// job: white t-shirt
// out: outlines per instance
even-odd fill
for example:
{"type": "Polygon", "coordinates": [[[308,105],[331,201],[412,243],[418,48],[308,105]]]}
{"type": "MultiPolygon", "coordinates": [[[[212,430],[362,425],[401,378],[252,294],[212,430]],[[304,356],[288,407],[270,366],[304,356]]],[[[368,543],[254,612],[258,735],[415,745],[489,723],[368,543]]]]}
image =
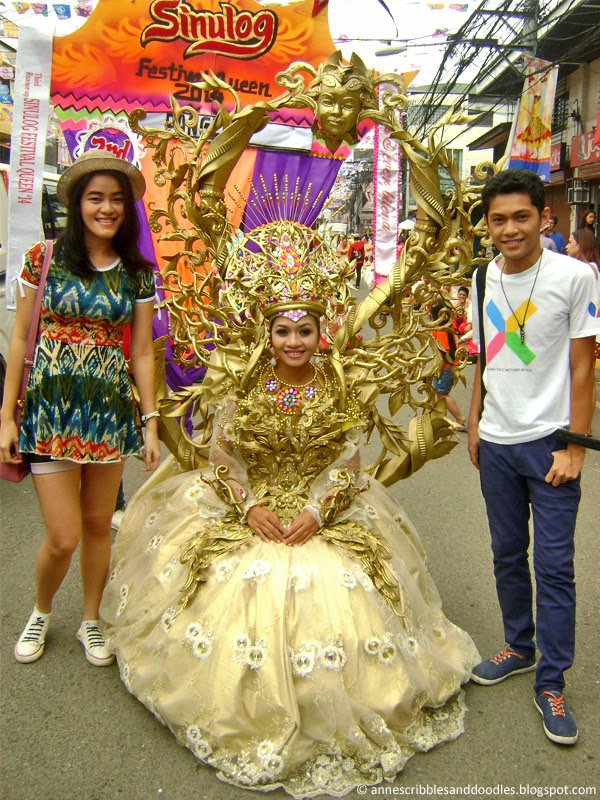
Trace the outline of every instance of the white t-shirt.
{"type": "MultiPolygon", "coordinates": [[[[544,249],[536,283],[527,308],[538,264],[519,274],[504,274],[500,283],[501,270],[495,261],[490,262],[487,270],[484,303],[484,331],[486,347],[486,368],[483,377],[487,392],[479,430],[482,439],[500,444],[513,444],[537,440],[568,424],[570,404],[570,369],[569,362],[570,340],[597,335],[600,331],[600,318],[598,314],[596,281],[588,264],[544,249]],[[519,327],[525,316],[525,342],[521,343],[519,327]]],[[[474,340],[479,343],[479,319],[475,273],[473,280],[473,322],[474,340]]]]}

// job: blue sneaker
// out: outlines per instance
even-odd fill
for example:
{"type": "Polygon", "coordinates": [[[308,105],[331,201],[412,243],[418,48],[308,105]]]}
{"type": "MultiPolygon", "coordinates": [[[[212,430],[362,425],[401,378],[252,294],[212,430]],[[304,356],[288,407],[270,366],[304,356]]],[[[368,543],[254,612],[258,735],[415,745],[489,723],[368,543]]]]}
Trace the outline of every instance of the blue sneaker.
{"type": "Polygon", "coordinates": [[[482,685],[494,685],[513,675],[523,673],[534,671],[536,667],[535,655],[529,656],[523,656],[507,648],[490,660],[480,662],[472,669],[471,680],[482,685]]]}
{"type": "Polygon", "coordinates": [[[559,691],[552,691],[548,690],[540,693],[536,693],[534,697],[534,703],[543,718],[543,726],[546,736],[555,743],[563,745],[574,745],[578,739],[578,731],[576,723],[566,706],[564,695],[559,691]]]}

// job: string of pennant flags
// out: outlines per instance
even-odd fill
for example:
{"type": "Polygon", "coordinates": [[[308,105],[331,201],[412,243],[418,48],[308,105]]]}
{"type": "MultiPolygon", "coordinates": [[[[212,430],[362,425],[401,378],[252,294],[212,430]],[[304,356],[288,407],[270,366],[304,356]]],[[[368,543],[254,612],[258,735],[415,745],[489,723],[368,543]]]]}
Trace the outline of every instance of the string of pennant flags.
{"type": "MultiPolygon", "coordinates": [[[[73,16],[86,17],[90,16],[96,3],[89,0],[75,0],[71,2],[58,3],[12,2],[0,1],[0,11],[12,10],[21,15],[31,12],[46,17],[53,11],[59,20],[68,20],[73,16]]],[[[460,12],[467,12],[469,8],[469,3],[431,2],[425,2],[424,6],[433,11],[442,10],[448,10],[460,12]]],[[[329,0],[314,0],[312,16],[316,15],[326,8],[329,0]]],[[[379,0],[386,9],[385,3],[379,0]]]]}
{"type": "Polygon", "coordinates": [[[60,20],[69,20],[73,15],[81,17],[89,17],[93,10],[95,3],[84,0],[77,0],[77,2],[53,3],[0,2],[0,12],[5,11],[16,11],[18,15],[23,15],[32,12],[37,15],[48,17],[52,10],[60,20]]]}

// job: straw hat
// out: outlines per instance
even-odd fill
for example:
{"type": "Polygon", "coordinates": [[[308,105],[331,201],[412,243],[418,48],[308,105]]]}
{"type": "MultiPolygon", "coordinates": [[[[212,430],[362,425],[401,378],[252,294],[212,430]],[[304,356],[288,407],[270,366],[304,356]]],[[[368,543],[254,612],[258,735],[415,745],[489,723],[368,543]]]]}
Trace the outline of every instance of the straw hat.
{"type": "Polygon", "coordinates": [[[70,190],[83,176],[95,172],[109,170],[121,172],[129,179],[135,200],[140,200],[145,192],[146,185],[145,180],[140,170],[131,163],[114,155],[108,151],[96,149],[85,152],[62,174],[57,184],[57,199],[67,207],[70,190]]]}

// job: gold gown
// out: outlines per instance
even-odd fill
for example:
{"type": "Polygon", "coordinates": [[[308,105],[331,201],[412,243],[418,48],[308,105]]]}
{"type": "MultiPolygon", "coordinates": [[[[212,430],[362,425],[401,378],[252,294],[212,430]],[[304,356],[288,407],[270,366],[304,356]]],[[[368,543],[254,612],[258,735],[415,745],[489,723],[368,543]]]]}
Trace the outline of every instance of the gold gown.
{"type": "Polygon", "coordinates": [[[443,615],[437,590],[427,570],[422,545],[404,512],[383,487],[360,471],[361,422],[358,404],[340,414],[332,373],[321,373],[325,384],[287,396],[266,365],[247,396],[230,396],[216,410],[209,470],[184,472],[172,460],[130,503],[114,547],[111,569],[101,608],[104,630],[116,653],[124,685],[203,763],[216,768],[218,777],[239,787],[268,790],[281,787],[296,798],[326,794],[342,796],[360,784],[372,785],[395,777],[415,751],[424,751],[461,735],[465,710],[459,690],[480,658],[470,637],[443,615]],[[256,501],[273,509],[285,525],[308,506],[323,525],[306,545],[293,547],[261,540],[242,519],[256,501]]]}

